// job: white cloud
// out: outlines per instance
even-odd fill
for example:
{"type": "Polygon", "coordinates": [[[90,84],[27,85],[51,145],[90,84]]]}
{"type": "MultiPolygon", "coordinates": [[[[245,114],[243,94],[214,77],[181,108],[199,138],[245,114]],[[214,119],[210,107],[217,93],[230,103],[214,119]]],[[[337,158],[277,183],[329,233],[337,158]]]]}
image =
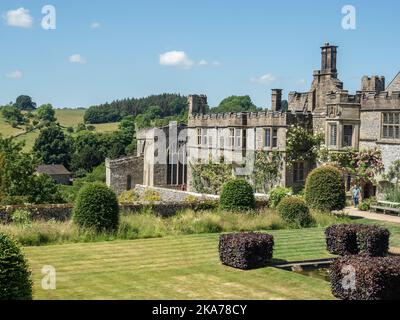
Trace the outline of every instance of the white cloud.
{"type": "Polygon", "coordinates": [[[21,79],[23,77],[23,73],[19,70],[14,70],[16,71],[12,71],[8,73],[6,73],[6,77],[10,79],[15,79],[13,80],[21,79]]]}
{"type": "Polygon", "coordinates": [[[257,78],[254,78],[254,77],[249,80],[253,83],[254,83],[266,85],[270,85],[277,82],[278,78],[273,75],[269,73],[261,76],[257,78]]]}
{"type": "Polygon", "coordinates": [[[202,60],[198,62],[198,65],[201,66],[205,66],[209,65],[208,61],[204,60],[202,60]]]}
{"type": "Polygon", "coordinates": [[[222,66],[220,65],[222,64],[218,61],[213,61],[212,65],[216,67],[222,66]]]}
{"type": "Polygon", "coordinates": [[[177,67],[187,69],[191,68],[194,64],[195,63],[191,60],[190,60],[186,53],[183,51],[170,51],[160,55],[159,63],[162,65],[167,66],[177,67]]]}
{"type": "Polygon", "coordinates": [[[79,54],[75,54],[71,56],[70,55],[69,60],[71,63],[86,64],[86,62],[87,62],[85,58],[84,58],[79,54]]]}
{"type": "Polygon", "coordinates": [[[101,26],[100,22],[92,22],[90,26],[90,28],[95,29],[102,27],[101,26]]]}
{"type": "Polygon", "coordinates": [[[11,10],[7,11],[5,15],[2,17],[5,19],[6,23],[8,26],[25,28],[31,28],[33,25],[33,19],[30,15],[28,10],[22,7],[15,10],[11,10]]]}

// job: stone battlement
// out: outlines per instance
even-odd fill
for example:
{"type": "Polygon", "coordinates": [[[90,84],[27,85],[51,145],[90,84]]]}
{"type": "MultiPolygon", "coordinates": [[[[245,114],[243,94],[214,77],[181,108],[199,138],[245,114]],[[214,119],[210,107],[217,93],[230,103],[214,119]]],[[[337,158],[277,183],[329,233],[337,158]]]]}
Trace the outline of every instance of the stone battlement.
{"type": "Polygon", "coordinates": [[[372,93],[362,93],[361,98],[361,106],[362,110],[393,109],[400,109],[400,91],[395,91],[390,93],[386,91],[381,92],[377,93],[370,92],[372,93]]]}

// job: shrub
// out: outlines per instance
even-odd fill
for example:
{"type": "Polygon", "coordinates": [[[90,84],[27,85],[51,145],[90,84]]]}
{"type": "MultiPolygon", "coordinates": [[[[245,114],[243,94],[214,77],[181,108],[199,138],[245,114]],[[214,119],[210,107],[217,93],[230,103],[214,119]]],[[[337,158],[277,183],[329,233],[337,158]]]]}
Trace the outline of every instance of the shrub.
{"type": "Polygon", "coordinates": [[[249,232],[251,233],[236,233],[221,235],[219,242],[219,253],[221,262],[225,265],[244,270],[259,268],[267,266],[269,261],[272,259],[274,242],[273,236],[266,234],[249,232]]]}
{"type": "Polygon", "coordinates": [[[279,213],[284,221],[288,223],[297,227],[306,227],[310,225],[313,220],[311,215],[309,209],[304,201],[299,197],[293,196],[283,198],[277,208],[279,213]]]}
{"type": "Polygon", "coordinates": [[[271,189],[268,195],[269,195],[269,204],[271,208],[275,208],[278,206],[282,199],[290,195],[292,195],[292,189],[288,188],[281,187],[278,187],[271,189]]]}
{"type": "Polygon", "coordinates": [[[119,208],[117,198],[114,192],[104,185],[95,183],[96,184],[87,184],[81,189],[76,200],[73,212],[73,216],[74,222],[81,227],[92,229],[98,232],[107,231],[114,231],[118,228],[119,220],[119,208]]]}
{"type": "Polygon", "coordinates": [[[396,300],[400,299],[400,257],[377,257],[355,256],[346,256],[335,260],[332,265],[330,271],[332,294],[339,299],[350,300],[396,300]],[[348,277],[354,272],[355,277],[354,282],[348,277]]]}
{"type": "Polygon", "coordinates": [[[32,300],[32,283],[30,279],[30,271],[27,262],[16,243],[7,236],[3,234],[0,234],[0,300],[32,300]]]}
{"type": "Polygon", "coordinates": [[[356,224],[352,224],[350,225],[334,225],[327,228],[325,232],[328,251],[333,254],[344,255],[352,255],[359,254],[367,256],[383,256],[387,255],[389,247],[389,240],[390,234],[387,229],[376,226],[372,226],[356,224]]]}
{"type": "Polygon", "coordinates": [[[224,184],[222,190],[220,197],[220,208],[224,210],[233,211],[243,211],[250,210],[255,208],[255,199],[253,190],[251,186],[247,181],[240,179],[234,179],[224,184]]]}
{"type": "Polygon", "coordinates": [[[31,214],[29,211],[25,210],[16,210],[12,213],[11,218],[12,222],[15,224],[23,226],[27,226],[31,224],[31,214]]]}
{"type": "Polygon", "coordinates": [[[161,201],[161,197],[160,193],[153,189],[146,189],[144,193],[143,193],[141,197],[143,201],[154,202],[156,202],[161,201]]]}
{"type": "Polygon", "coordinates": [[[362,211],[369,211],[372,203],[372,199],[367,199],[363,200],[358,206],[358,209],[362,211]]]}
{"type": "Polygon", "coordinates": [[[139,200],[139,196],[135,190],[127,190],[129,191],[125,191],[119,195],[118,199],[119,203],[133,203],[138,201],[139,200]]]}
{"type": "Polygon", "coordinates": [[[305,193],[305,198],[308,206],[311,208],[322,211],[342,210],[345,207],[346,197],[343,178],[341,172],[336,168],[332,166],[324,166],[313,170],[309,175],[306,182],[305,193]]]}

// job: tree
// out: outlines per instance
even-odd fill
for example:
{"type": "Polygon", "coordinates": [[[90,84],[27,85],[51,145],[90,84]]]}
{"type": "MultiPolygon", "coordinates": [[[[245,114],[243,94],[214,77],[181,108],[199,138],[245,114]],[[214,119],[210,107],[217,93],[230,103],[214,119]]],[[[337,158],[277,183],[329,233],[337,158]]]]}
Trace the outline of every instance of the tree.
{"type": "Polygon", "coordinates": [[[400,180],[400,160],[395,160],[389,168],[387,173],[385,176],[390,182],[394,182],[396,186],[399,186],[400,180]]]}
{"type": "Polygon", "coordinates": [[[25,118],[20,109],[19,109],[13,105],[7,105],[2,108],[2,114],[8,123],[18,125],[24,124],[27,122],[25,118]]]}
{"type": "Polygon", "coordinates": [[[210,109],[212,113],[235,112],[250,112],[259,110],[253,103],[248,95],[244,96],[232,96],[228,97],[221,101],[221,102],[218,107],[210,109]]]}
{"type": "Polygon", "coordinates": [[[135,117],[133,116],[128,116],[124,118],[123,118],[120,123],[119,126],[119,130],[125,133],[129,136],[133,138],[133,137],[135,133],[135,117]]]}
{"type": "Polygon", "coordinates": [[[225,164],[222,159],[220,163],[215,163],[211,161],[205,164],[201,163],[194,164],[190,164],[192,171],[192,185],[195,190],[200,193],[219,194],[224,183],[233,179],[234,179],[233,172],[233,168],[231,164],[225,164]]]}
{"type": "Polygon", "coordinates": [[[314,135],[311,131],[299,126],[294,126],[289,129],[287,134],[286,151],[286,161],[289,166],[293,165],[297,161],[306,161],[315,162],[317,158],[319,149],[324,139],[323,134],[316,134],[314,135]]]}
{"type": "Polygon", "coordinates": [[[281,176],[281,171],[283,163],[283,158],[281,153],[276,151],[270,152],[256,151],[255,156],[254,169],[252,175],[252,179],[254,186],[255,190],[261,192],[266,193],[280,180],[281,176]]]}
{"type": "Polygon", "coordinates": [[[2,154],[2,161],[3,163],[1,172],[2,180],[2,186],[5,197],[13,197],[18,196],[22,197],[27,196],[30,194],[32,186],[32,181],[38,162],[36,158],[31,154],[22,152],[23,143],[15,143],[12,138],[2,138],[0,134],[0,154],[2,154]]]}
{"type": "Polygon", "coordinates": [[[38,156],[44,164],[62,164],[68,168],[70,167],[72,147],[71,141],[65,137],[64,133],[58,125],[52,124],[51,125],[41,130],[39,135],[34,144],[33,150],[38,156]]]}
{"type": "Polygon", "coordinates": [[[55,117],[55,110],[54,110],[52,105],[50,104],[43,104],[45,105],[41,105],[37,110],[37,112],[38,118],[42,121],[52,123],[57,121],[57,119],[55,117]]]}
{"type": "Polygon", "coordinates": [[[49,176],[45,174],[38,174],[33,179],[33,186],[30,194],[28,198],[30,203],[47,204],[59,204],[64,202],[63,198],[57,185],[53,179],[49,176]]]}
{"type": "Polygon", "coordinates": [[[37,103],[33,102],[31,97],[26,95],[20,95],[16,100],[15,106],[20,110],[35,110],[37,105],[35,104],[37,103]]]}

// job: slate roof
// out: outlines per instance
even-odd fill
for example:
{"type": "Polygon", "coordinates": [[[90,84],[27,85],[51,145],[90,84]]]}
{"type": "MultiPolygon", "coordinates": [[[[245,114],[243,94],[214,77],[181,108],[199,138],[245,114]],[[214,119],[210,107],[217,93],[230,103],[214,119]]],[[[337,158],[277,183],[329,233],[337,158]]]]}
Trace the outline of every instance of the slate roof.
{"type": "Polygon", "coordinates": [[[39,165],[36,170],[39,174],[40,173],[51,175],[71,175],[71,172],[67,170],[64,166],[65,165],[58,165],[52,164],[54,165],[39,165]]]}

